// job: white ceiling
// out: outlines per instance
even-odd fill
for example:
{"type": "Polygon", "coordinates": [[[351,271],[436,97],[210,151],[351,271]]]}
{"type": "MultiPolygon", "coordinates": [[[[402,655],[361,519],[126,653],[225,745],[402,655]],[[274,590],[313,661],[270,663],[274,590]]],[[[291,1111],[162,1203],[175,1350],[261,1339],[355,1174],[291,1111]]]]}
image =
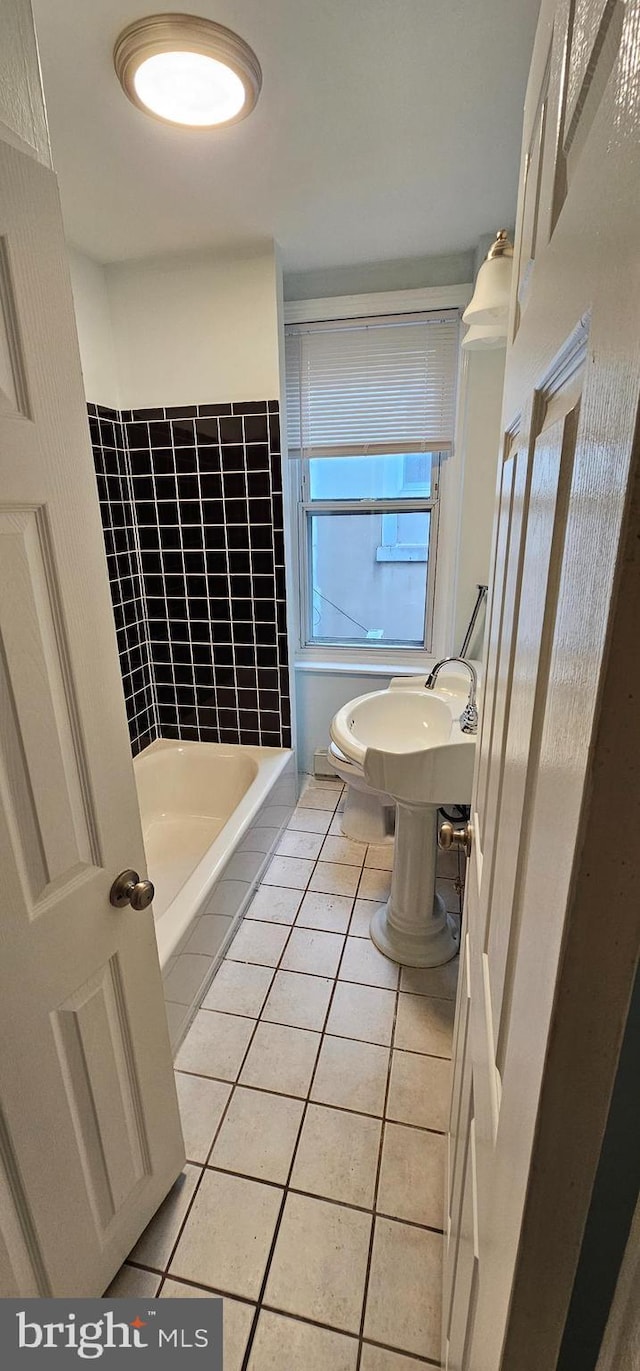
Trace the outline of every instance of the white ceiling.
{"type": "Polygon", "coordinates": [[[238,31],[256,51],[263,69],[263,90],[256,110],[241,124],[206,133],[172,129],[144,115],[124,98],[113,69],[111,55],[115,38],[125,25],[156,7],[151,0],[33,0],[54,156],[69,239],[102,262],[205,247],[226,250],[274,238],[281,244],[285,268],[294,271],[453,252],[472,247],[482,233],[514,220],[523,100],[539,0],[185,0],[172,0],[167,9],[204,14],[238,31]]]}

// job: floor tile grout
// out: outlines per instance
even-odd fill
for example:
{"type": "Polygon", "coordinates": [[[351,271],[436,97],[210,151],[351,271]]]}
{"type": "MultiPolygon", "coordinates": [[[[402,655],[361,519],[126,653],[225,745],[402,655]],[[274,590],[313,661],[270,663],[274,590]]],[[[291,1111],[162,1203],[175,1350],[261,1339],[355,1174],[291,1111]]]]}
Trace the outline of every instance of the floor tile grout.
{"type": "MultiPolygon", "coordinates": [[[[286,1190],[287,1194],[293,1194],[376,1217],[376,1216],[411,1227],[444,1235],[444,1227],[423,1223],[384,1211],[372,1206],[359,1204],[315,1191],[306,1190],[287,1181],[281,1182],[208,1161],[204,1163],[189,1163],[217,1174],[229,1175],[277,1190],[286,1190]]],[[[384,1119],[376,1119],[381,1125],[381,1141],[379,1145],[380,1158],[382,1147],[382,1137],[384,1130],[384,1119]]],[[[304,1101],[305,1106],[314,1105],[319,1108],[325,1107],[318,1102],[309,1099],[304,1101]]],[[[297,1141],[292,1156],[291,1169],[294,1167],[297,1145],[297,1141]]],[[[303,1110],[300,1127],[301,1131],[307,1114],[303,1110]]]]}
{"type": "MultiPolygon", "coordinates": [[[[289,1187],[304,1126],[321,1051],[324,1032],[323,1028],[310,1079],[298,1130],[291,1158],[281,1205],[268,1254],[256,1313],[251,1327],[243,1361],[241,1371],[248,1371],[249,1363],[271,1267],[274,1258],[281,1225],[283,1219],[289,1191],[289,1187]]],[[[328,1004],[324,1022],[326,1024],[331,1007],[337,981],[336,975],[328,1004]]],[[[288,938],[282,951],[283,956],[289,941],[288,938]]],[[[338,972],[341,962],[340,957],[338,972]]]]}
{"type": "MultiPolygon", "coordinates": [[[[254,1310],[241,1370],[248,1371],[258,1324],[263,1309],[352,1338],[358,1342],[357,1367],[359,1371],[364,1344],[368,1344],[401,1354],[419,1365],[435,1366],[437,1362],[397,1346],[365,1338],[364,1334],[377,1218],[443,1237],[443,1229],[384,1212],[377,1207],[385,1137],[389,1123],[435,1137],[445,1137],[445,1131],[389,1118],[388,1108],[394,1053],[398,1050],[415,1057],[444,1061],[451,1060],[438,1054],[394,1047],[401,994],[452,1004],[450,997],[428,995],[402,989],[401,968],[397,966],[396,987],[340,979],[349,938],[365,941],[365,936],[349,932],[354,919],[356,901],[362,899],[377,904],[383,896],[373,898],[359,894],[365,870],[391,874],[387,867],[366,867],[367,844],[363,844],[363,861],[357,864],[341,862],[323,855],[323,848],[329,837],[339,836],[330,833],[345,788],[336,786],[333,810],[306,805],[300,808],[328,816],[327,827],[322,834],[312,833],[320,842],[320,850],[316,858],[290,856],[276,851],[272,856],[294,861],[301,860],[310,862],[309,877],[303,890],[295,888],[298,904],[291,924],[275,920],[245,919],[248,925],[260,924],[289,929],[275,966],[238,960],[233,957],[231,944],[224,960],[239,966],[259,966],[271,972],[257,1015],[240,1013],[231,1009],[199,1008],[204,1012],[218,1013],[254,1022],[233,1081],[176,1066],[183,1075],[201,1079],[219,1081],[229,1087],[229,1095],[216,1126],[205,1160],[189,1163],[201,1170],[163,1269],[152,1268],[131,1260],[127,1263],[160,1276],[159,1296],[167,1280],[174,1279],[194,1288],[224,1294],[254,1310]],[[356,1333],[269,1304],[264,1298],[289,1195],[294,1195],[368,1215],[371,1223],[359,1329],[356,1333]],[[234,1176],[251,1184],[262,1184],[283,1192],[257,1297],[218,1290],[170,1271],[204,1178],[207,1173],[234,1176]],[[380,1126],[373,1199],[371,1207],[301,1189],[291,1184],[292,1177],[310,1105],[374,1120],[380,1126]],[[302,1102],[303,1107],[284,1184],[214,1164],[213,1152],[229,1114],[232,1102],[239,1088],[302,1102]],[[378,1115],[347,1105],[337,1105],[311,1099],[325,1038],[379,1047],[388,1053],[382,1114],[378,1115]],[[286,1091],[243,1083],[240,1079],[261,1024],[314,1034],[319,1039],[305,1095],[296,1095],[286,1091]],[[337,986],[354,985],[363,989],[383,990],[394,995],[394,1010],[390,1042],[381,1043],[327,1031],[337,986]],[[332,984],[321,1028],[313,1029],[263,1018],[265,1007],[279,971],[309,976],[332,984]],[[342,938],[342,944],[335,973],[330,975],[281,966],[294,932],[300,930],[342,938]],[[346,931],[338,933],[297,922],[304,899],[310,893],[324,899],[341,898],[350,900],[346,931]],[[332,864],[358,873],[354,893],[345,897],[338,892],[312,891],[309,886],[320,864],[332,864]]],[[[292,891],[291,887],[265,885],[264,879],[257,889],[292,891]]],[[[283,831],[310,833],[307,829],[295,830],[290,825],[283,831]]]]}
{"type": "MultiPolygon", "coordinates": [[[[309,1100],[310,1103],[318,1104],[325,1109],[330,1109],[343,1113],[352,1113],[365,1118],[393,1123],[399,1126],[411,1129],[421,1133],[426,1133],[441,1137],[446,1135],[446,1130],[441,1130],[425,1125],[421,1125],[390,1117],[383,1121],[383,1115],[376,1115],[353,1106],[344,1106],[326,1102],[309,1100]]],[[[279,1098],[289,1099],[306,1102],[308,1096],[294,1095],[288,1092],[271,1087],[264,1087],[246,1084],[238,1080],[232,1081],[222,1077],[206,1076],[201,1072],[189,1071],[182,1068],[176,1068],[180,1073],[205,1080],[211,1080],[224,1085],[255,1091],[262,1094],[275,1095],[279,1098]]],[[[200,1161],[191,1163],[202,1167],[208,1163],[200,1161]]],[[[376,1046],[381,1044],[368,1044],[376,1046]]]]}
{"type": "Polygon", "coordinates": [[[392,1072],[394,1044],[398,1014],[400,977],[400,972],[398,977],[392,1029],[383,1106],[383,1120],[380,1137],[373,1202],[374,1219],[372,1225],[362,1304],[359,1347],[356,1367],[356,1371],[360,1371],[363,1349],[363,1342],[368,1301],[369,1288],[375,1241],[377,1200],[379,1190],[386,1125],[386,1120],[392,1072]]]}
{"type": "MultiPolygon", "coordinates": [[[[355,1342],[359,1340],[359,1334],[313,1318],[306,1315],[300,1315],[265,1301],[259,1306],[256,1301],[218,1286],[202,1284],[181,1276],[174,1276],[169,1272],[157,1267],[145,1266],[141,1263],[127,1259],[126,1264],[134,1268],[163,1278],[162,1283],[168,1279],[215,1296],[242,1304],[260,1313],[264,1310],[290,1320],[341,1335],[355,1342]]],[[[440,1363],[428,1357],[421,1357],[417,1354],[371,1338],[365,1338],[362,1344],[399,1354],[415,1362],[418,1366],[425,1365],[439,1367],[440,1363]]],[[[158,1295],[163,1287],[160,1285],[158,1295]]]]}
{"type": "MultiPolygon", "coordinates": [[[[251,1355],[252,1345],[254,1345],[254,1340],[260,1314],[260,1305],[262,1305],[262,1299],[269,1277],[270,1266],[273,1259],[273,1255],[275,1251],[275,1244],[279,1235],[286,1202],[286,1188],[282,1192],[282,1199],[274,1229],[273,1237],[271,1237],[270,1249],[267,1255],[266,1267],[264,1267],[263,1277],[259,1292],[258,1301],[256,1304],[256,1311],[249,1332],[243,1359],[243,1371],[248,1367],[248,1362],[251,1355]]],[[[258,1025],[262,1020],[259,1019],[255,1021],[255,1027],[248,1042],[247,1049],[244,1054],[243,1060],[238,1068],[236,1079],[234,1083],[227,1102],[227,1109],[233,1098],[234,1092],[240,1079],[241,1073],[247,1060],[248,1054],[251,1049],[252,1042],[254,1042],[255,1036],[258,1031],[258,1025]]],[[[297,1150],[297,1145],[299,1145],[300,1137],[307,1111],[307,1101],[300,1116],[299,1130],[297,1132],[295,1146],[293,1150],[291,1165],[289,1165],[288,1180],[291,1176],[297,1150]]],[[[289,925],[289,933],[285,940],[277,965],[274,969],[274,973],[280,969],[280,963],[291,938],[291,932],[293,925],[289,925]]],[[[307,1089],[311,1091],[312,1083],[314,1079],[315,1071],[315,1066],[317,1068],[319,1052],[321,1052],[322,1038],[321,1045],[318,1046],[318,1052],[315,1058],[314,1069],[312,1069],[310,1084],[307,1089]]],[[[218,1129],[215,1133],[214,1141],[212,1141],[210,1151],[207,1158],[210,1157],[222,1126],[222,1119],[218,1129]]],[[[336,813],[337,805],[340,802],[338,797],[333,809],[333,814],[336,813]]],[[[310,878],[315,869],[315,861],[311,868],[310,878]]],[[[304,899],[304,892],[300,899],[300,903],[304,899]]],[[[333,820],[329,820],[329,828],[332,821],[333,820]]],[[[272,984],[274,978],[270,978],[272,984]]],[[[308,881],[307,886],[308,889],[308,881]]],[[[333,990],[332,995],[333,998],[333,990]]],[[[204,1176],[204,1168],[203,1173],[204,1176]]]]}
{"type": "MultiPolygon", "coordinates": [[[[255,1022],[244,1052],[234,1081],[226,1083],[231,1084],[230,1093],[217,1127],[204,1165],[195,1187],[172,1248],[168,1265],[169,1270],[180,1241],[190,1215],[207,1168],[207,1163],[212,1152],[227,1115],[238,1084],[240,1075],[243,1069],[255,1037],[258,1026],[261,1021],[258,1017],[255,1022]]],[[[289,940],[288,936],[283,946],[282,956],[289,940]]],[[[200,1007],[199,1012],[209,1012],[200,1007]]],[[[241,926],[245,923],[243,919],[241,926]]]]}
{"type": "MultiPolygon", "coordinates": [[[[402,1047],[392,1048],[390,1043],[381,1043],[378,1039],[356,1038],[350,1034],[334,1032],[324,1028],[320,1029],[305,1025],[293,1024],[275,1019],[263,1019],[264,1003],[258,1016],[214,1007],[203,1007],[201,1012],[219,1014],[232,1018],[239,1018],[271,1024],[278,1027],[290,1028],[305,1033],[311,1032],[323,1036],[334,1037],[346,1041],[382,1047],[394,1051],[400,1051],[412,1056],[427,1057],[445,1061],[452,1061],[451,1055],[431,1052],[423,1052],[418,1049],[402,1047]]],[[[291,972],[286,969],[275,968],[284,974],[297,975],[308,975],[317,980],[334,980],[334,985],[353,985],[367,989],[388,989],[385,987],[363,985],[359,982],[337,981],[330,977],[319,977],[312,973],[298,972],[291,972]]],[[[392,990],[388,992],[399,997],[402,992],[392,990]]],[[[431,999],[436,997],[421,996],[425,999],[431,999]]],[[[203,1073],[195,1072],[190,1074],[199,1075],[203,1073]]],[[[269,994],[270,989],[265,998],[265,1004],[269,994]]],[[[453,1001],[445,1000],[450,1005],[453,1001]]]]}

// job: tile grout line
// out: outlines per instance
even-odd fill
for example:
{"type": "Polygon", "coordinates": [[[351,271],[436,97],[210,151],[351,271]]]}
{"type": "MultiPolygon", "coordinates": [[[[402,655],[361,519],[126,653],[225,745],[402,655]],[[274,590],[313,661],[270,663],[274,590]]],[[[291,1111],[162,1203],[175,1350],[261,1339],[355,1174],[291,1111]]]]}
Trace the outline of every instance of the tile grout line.
{"type": "MultiPolygon", "coordinates": [[[[225,1085],[231,1085],[240,1084],[243,1089],[254,1091],[261,1094],[275,1095],[279,1098],[303,1101],[307,1096],[296,1095],[271,1087],[266,1087],[230,1081],[222,1077],[206,1076],[198,1072],[177,1068],[179,1073],[200,1079],[213,1081],[225,1085]]],[[[344,1106],[322,1101],[311,1101],[320,1104],[324,1108],[343,1113],[350,1113],[379,1122],[383,1116],[350,1106],[344,1106]]],[[[446,1135],[446,1130],[439,1129],[402,1120],[389,1119],[390,1123],[395,1123],[404,1128],[441,1137],[446,1135]]],[[[315,1032],[318,1037],[326,1036],[331,1037],[335,1035],[323,1034],[316,1030],[295,1030],[300,1031],[315,1032]]],[[[187,1158],[195,1165],[203,1166],[208,1163],[187,1158]]],[[[385,1044],[367,1044],[382,1047],[386,1050],[390,1050],[385,1044]]],[[[356,1043],[361,1040],[345,1039],[356,1043]]]]}
{"type": "MultiPolygon", "coordinates": [[[[361,1042],[367,1045],[389,1048],[390,1044],[381,1042],[377,1039],[357,1038],[352,1034],[336,1032],[332,1030],[318,1029],[306,1025],[289,1023],[276,1019],[264,1019],[263,1022],[304,1032],[313,1032],[347,1041],[361,1042]]],[[[299,971],[293,971],[280,967],[272,968],[263,963],[233,962],[239,966],[258,966],[266,970],[273,970],[274,974],[265,997],[265,1002],[273,987],[275,974],[308,976],[316,981],[338,980],[330,976],[321,976],[314,973],[299,971]]],[[[433,1052],[424,1052],[414,1048],[394,1048],[405,1053],[410,1056],[426,1057],[441,1061],[452,1061],[452,1056],[433,1052]]],[[[211,1007],[202,1006],[202,1012],[219,1014],[232,1018],[243,1018],[251,1021],[256,1017],[251,1014],[211,1007]]],[[[343,986],[351,985],[363,989],[384,990],[394,995],[405,992],[397,992],[386,987],[374,986],[367,983],[340,980],[339,984],[343,986]]],[[[427,1001],[438,997],[420,996],[419,998],[427,1001]]],[[[453,1004],[452,1000],[444,999],[442,1003],[453,1004]]],[[[201,1072],[187,1072],[186,1074],[201,1075],[201,1072]]],[[[258,1017],[262,1018],[264,1003],[258,1017]]],[[[320,930],[304,930],[314,932],[320,930]]]]}
{"type": "MultiPolygon", "coordinates": [[[[166,1279],[174,1280],[178,1283],[207,1294],[217,1296],[245,1306],[254,1310],[258,1309],[256,1301],[217,1286],[204,1285],[182,1276],[176,1277],[158,1267],[146,1266],[127,1259],[126,1264],[139,1271],[143,1271],[162,1278],[159,1293],[166,1279]]],[[[354,1342],[358,1341],[359,1335],[349,1330],[335,1326],[309,1316],[296,1314],[277,1305],[264,1302],[257,1311],[272,1313],[289,1320],[340,1335],[354,1342]]],[[[440,1367],[441,1363],[427,1357],[423,1358],[410,1351],[401,1350],[391,1344],[384,1343],[376,1339],[366,1338],[363,1345],[378,1348],[405,1357],[420,1366],[440,1367]]]]}
{"type": "Polygon", "coordinates": [[[143,613],[145,640],[148,663],[147,673],[150,685],[153,718],[156,736],[160,735],[159,714],[159,703],[157,695],[157,685],[152,665],[150,628],[145,577],[142,561],[142,549],[140,541],[140,527],[135,513],[136,501],[135,490],[127,424],[120,418],[123,435],[123,441],[131,503],[134,538],[143,613]]]}
{"type": "MultiPolygon", "coordinates": [[[[220,1084],[233,1086],[239,1084],[244,1089],[263,1094],[275,1095],[279,1098],[301,1101],[306,1100],[306,1096],[296,1095],[271,1087],[266,1087],[237,1082],[231,1082],[227,1079],[221,1077],[205,1076],[201,1073],[176,1068],[182,1074],[205,1080],[210,1080],[220,1084]]],[[[354,1114],[380,1122],[383,1117],[352,1106],[344,1106],[322,1101],[310,1101],[314,1103],[321,1104],[322,1108],[333,1110],[337,1112],[354,1114]]],[[[389,1119],[390,1123],[395,1123],[404,1128],[441,1137],[446,1135],[446,1130],[442,1130],[401,1120],[389,1119]]],[[[316,1030],[293,1030],[297,1031],[314,1032],[318,1038],[335,1036],[330,1034],[324,1034],[316,1030]]],[[[385,1050],[391,1050],[384,1044],[368,1044],[366,1045],[381,1046],[385,1050]]],[[[202,1161],[191,1163],[200,1166],[208,1165],[202,1161]]],[[[345,1039],[356,1043],[361,1040],[345,1039]]]]}
{"type": "Polygon", "coordinates": [[[373,1206],[374,1215],[372,1224],[363,1295],[358,1352],[356,1371],[360,1371],[363,1349],[363,1345],[374,1245],[375,1240],[377,1204],[387,1119],[387,1112],[393,1062],[393,1053],[399,1005],[401,971],[399,967],[395,997],[395,1004],[388,1063],[383,1108],[383,1117],[381,1130],[374,1189],[373,1206]]]}
{"type": "MultiPolygon", "coordinates": [[[[319,1034],[319,1042],[309,1083],[299,1127],[292,1155],[282,1201],[267,1260],[256,1312],[246,1348],[242,1371],[247,1371],[249,1361],[266,1289],[284,1212],[287,1197],[291,1190],[290,1183],[309,1106],[312,1101],[311,1096],[325,1036],[332,1036],[326,1034],[326,1027],[331,1011],[347,941],[348,933],[343,935],[343,943],[333,981],[331,992],[323,1020],[323,1026],[319,1034]]],[[[275,971],[282,969],[281,964],[290,940],[295,924],[292,923],[275,971]]],[[[308,890],[318,863],[321,859],[319,854],[313,861],[313,865],[302,899],[308,890]]],[[[338,806],[344,790],[343,786],[336,800],[332,813],[329,828],[338,810],[338,806]]],[[[311,1198],[320,1199],[327,1197],[311,1196],[311,1198]]],[[[352,906],[350,920],[354,911],[352,906]]],[[[356,896],[352,898],[354,906],[356,896]]],[[[297,914],[302,903],[301,899],[297,914]]]]}
{"type": "MultiPolygon", "coordinates": [[[[250,597],[252,613],[251,618],[252,642],[256,664],[256,681],[258,677],[258,660],[256,630],[256,620],[253,566],[251,558],[252,547],[251,538],[251,526],[249,496],[248,475],[246,460],[246,431],[245,416],[241,416],[241,420],[243,439],[243,469],[241,473],[244,484],[244,497],[247,513],[246,520],[249,533],[250,581],[250,597]]],[[[262,746],[262,711],[258,710],[257,728],[260,746],[262,746]]],[[[238,692],[239,688],[236,670],[235,676],[236,690],[236,703],[240,731],[240,708],[238,692]]],[[[282,732],[282,720],[280,711],[280,732],[282,732]]],[[[275,612],[275,597],[274,599],[274,614],[275,612]]],[[[274,570],[275,568],[275,555],[274,557],[274,570]]]]}
{"type": "MultiPolygon", "coordinates": [[[[364,1342],[399,1353],[421,1365],[437,1366],[439,1364],[429,1358],[421,1358],[416,1354],[363,1337],[377,1216],[421,1230],[431,1231],[442,1237],[443,1230],[392,1215],[380,1214],[377,1207],[398,1010],[402,983],[399,969],[395,988],[392,992],[395,998],[393,1025],[389,1044],[376,1044],[389,1052],[382,1117],[355,1110],[348,1106],[325,1105],[310,1098],[313,1088],[325,1037],[343,1038],[346,1041],[367,1043],[366,1039],[354,1039],[342,1034],[329,1034],[327,1029],[337,985],[362,985],[365,988],[389,990],[390,986],[370,986],[365,982],[339,981],[348,938],[358,936],[350,932],[358,894],[366,865],[366,845],[355,894],[348,897],[352,903],[345,932],[338,935],[343,940],[336,971],[333,976],[316,977],[323,980],[332,980],[331,991],[320,1030],[301,1029],[316,1033],[319,1038],[315,1058],[305,1097],[290,1096],[286,1092],[251,1085],[241,1085],[240,1078],[260,1024],[279,1023],[262,1018],[264,1010],[278,972],[288,970],[281,965],[291,940],[291,934],[297,928],[316,933],[331,932],[325,929],[306,929],[305,925],[296,923],[303,902],[319,862],[330,860],[322,857],[322,849],[336,815],[344,787],[341,788],[332,811],[320,810],[319,812],[332,814],[325,834],[315,835],[321,838],[320,852],[313,860],[308,880],[303,890],[294,893],[301,895],[292,924],[278,924],[278,921],[248,920],[248,923],[263,922],[265,925],[289,928],[275,967],[266,967],[272,974],[261,1001],[260,1009],[239,1066],[234,1082],[225,1081],[222,1083],[231,1087],[204,1162],[190,1163],[200,1167],[200,1175],[163,1270],[145,1267],[141,1263],[129,1262],[129,1264],[140,1269],[152,1270],[161,1277],[157,1295],[160,1295],[168,1278],[183,1282],[197,1289],[211,1290],[216,1293],[212,1287],[207,1287],[176,1274],[174,1277],[169,1270],[206,1173],[233,1175],[250,1183],[265,1184],[275,1189],[282,1189],[282,1199],[257,1300],[234,1292],[224,1292],[229,1297],[255,1310],[243,1360],[242,1371],[247,1371],[260,1315],[263,1308],[283,1315],[284,1317],[310,1324],[358,1340],[358,1367],[359,1369],[364,1342]],[[302,1315],[297,1315],[270,1305],[264,1299],[288,1195],[294,1194],[371,1215],[371,1231],[363,1295],[360,1329],[356,1334],[302,1315]],[[310,1103],[317,1103],[319,1107],[337,1110],[337,1112],[356,1113],[362,1117],[370,1117],[380,1124],[379,1141],[373,1207],[367,1210],[366,1207],[297,1189],[290,1184],[310,1103]],[[223,1167],[216,1167],[211,1158],[237,1089],[255,1089],[258,1093],[274,1094],[282,1098],[302,1099],[303,1107],[284,1188],[277,1182],[228,1170],[223,1167]]],[[[417,1132],[443,1136],[441,1131],[415,1124],[404,1124],[417,1132]]],[[[175,1068],[184,1075],[200,1077],[202,1079],[222,1079],[203,1075],[199,1072],[175,1068]]],[[[235,1017],[253,1019],[251,1015],[238,1015],[233,1010],[206,1011],[234,1015],[235,1017]]],[[[419,1053],[407,1048],[415,1056],[434,1056],[438,1060],[451,1060],[437,1057],[437,1054],[419,1053]]],[[[441,999],[447,1003],[451,1002],[444,996],[419,996],[420,998],[441,999]]],[[[237,965],[262,966],[262,963],[236,962],[237,965]]],[[[330,900],[331,893],[311,892],[330,900]]],[[[312,971],[293,972],[289,974],[317,975],[312,971]]],[[[301,1026],[286,1024],[280,1026],[297,1030],[301,1026]]],[[[386,868],[370,868],[370,870],[386,870],[386,868]]],[[[227,959],[232,962],[235,960],[227,954],[227,959]]],[[[353,864],[339,864],[353,867],[353,864]]],[[[264,887],[270,890],[278,887],[264,887]]],[[[263,888],[263,882],[257,889],[263,888]]],[[[306,830],[289,830],[305,832],[306,830]]]]}
{"type": "MultiPolygon", "coordinates": [[[[238,1068],[235,1081],[231,1082],[231,1090],[223,1112],[217,1127],[204,1164],[202,1168],[169,1255],[166,1269],[168,1273],[192,1210],[207,1169],[207,1163],[211,1155],[239,1083],[239,1079],[255,1037],[261,1019],[257,1018],[238,1068]]],[[[284,953],[289,940],[290,933],[283,946],[280,961],[284,953]]],[[[158,1291],[158,1296],[165,1282],[164,1276],[158,1291]]],[[[244,923],[244,918],[240,926],[244,923]]]]}
{"type": "MultiPolygon", "coordinates": [[[[387,1109],[393,1059],[393,1051],[399,1003],[401,976],[401,968],[398,967],[395,992],[395,1011],[390,1044],[387,1049],[389,1054],[382,1115],[374,1196],[369,1247],[364,1287],[359,1337],[359,1345],[356,1371],[360,1371],[370,1276],[376,1225],[377,1201],[386,1124],[387,1109]]],[[[348,926],[344,939],[341,953],[334,979],[333,987],[320,1037],[320,1042],[316,1057],[302,1119],[292,1159],[287,1186],[288,1189],[302,1130],[306,1116],[315,1077],[325,1037],[333,1035],[327,1034],[326,1028],[347,945],[348,932],[365,871],[366,851],[360,871],[348,926]]],[[[263,1290],[258,1300],[258,1308],[251,1331],[241,1371],[248,1371],[248,1364],[263,1301],[263,1290]]],[[[283,1201],[265,1272],[263,1286],[265,1290],[285,1202],[283,1201]]],[[[319,855],[315,860],[305,891],[307,893],[314,873],[321,858],[322,846],[319,855]]],[[[286,940],[276,970],[280,968],[281,962],[291,937],[291,931],[286,940]]],[[[338,811],[340,796],[333,811],[333,819],[338,811]]],[[[320,1198],[326,1202],[328,1197],[316,1197],[311,1198],[320,1198]]],[[[434,1230],[442,1235],[444,1230],[434,1230]]],[[[397,1218],[396,1222],[405,1222],[397,1218]]],[[[340,1201],[332,1201],[338,1205],[340,1201]]],[[[291,925],[292,932],[295,925],[291,925]]]]}
{"type": "MultiPolygon", "coordinates": [[[[231,1090],[222,1114],[214,1133],[212,1141],[192,1196],[171,1249],[167,1263],[167,1274],[169,1271],[180,1241],[208,1166],[208,1162],[229,1110],[231,1103],[239,1084],[239,1079],[258,1029],[261,1020],[258,1016],[255,1022],[239,1065],[235,1080],[226,1084],[231,1084],[231,1090]]],[[[283,955],[289,940],[289,935],[284,943],[280,959],[283,955]]],[[[245,923],[243,918],[239,927],[245,923]]],[[[201,1005],[198,1012],[202,1011],[201,1005]]],[[[266,1001],[266,994],[263,1006],[266,1001]]]]}
{"type": "MultiPolygon", "coordinates": [[[[249,1363],[266,1292],[270,1272],[275,1252],[289,1192],[290,1183],[304,1126],[324,1038],[324,1029],[330,1012],[339,970],[346,942],[345,938],[323,1022],[323,1028],[319,1035],[319,1039],[298,1129],[290,1162],[281,1202],[266,1262],[254,1317],[250,1330],[240,1371],[248,1371],[249,1363]]],[[[294,925],[292,925],[285,941],[276,971],[280,969],[280,965],[290,940],[294,925]]],[[[305,893],[312,877],[319,859],[315,859],[305,893]]],[[[336,800],[333,814],[337,813],[337,806],[343,792],[343,788],[336,800]]]]}
{"type": "MultiPolygon", "coordinates": [[[[344,1208],[371,1216],[381,1218],[423,1231],[427,1231],[443,1236],[444,1228],[414,1220],[379,1209],[376,1205],[368,1206],[303,1188],[291,1184],[290,1180],[281,1182],[208,1161],[204,1163],[192,1162],[188,1164],[204,1168],[216,1174],[227,1175],[243,1180],[266,1186],[272,1189],[281,1189],[286,1188],[287,1194],[294,1194],[306,1198],[321,1201],[339,1208],[344,1208]]],[[[323,1103],[307,1098],[303,1099],[297,1098],[296,1102],[305,1105],[301,1119],[301,1127],[305,1120],[307,1106],[314,1105],[321,1110],[325,1108],[323,1103]]],[[[375,1122],[381,1125],[381,1141],[385,1119],[375,1118],[375,1122]]],[[[297,1138],[292,1157],[292,1166],[295,1159],[297,1145],[297,1138]]],[[[381,1156],[381,1142],[379,1147],[378,1164],[381,1156]]]]}
{"type": "MultiPolygon", "coordinates": [[[[214,634],[214,622],[211,617],[211,597],[208,592],[208,587],[206,554],[203,541],[203,572],[207,589],[207,607],[211,648],[211,661],[212,665],[211,676],[212,683],[211,692],[215,712],[217,741],[220,737],[218,687],[215,666],[215,652],[216,646],[214,634]]],[[[197,483],[201,522],[201,527],[205,528],[203,486],[200,454],[201,446],[196,439],[195,446],[195,478],[197,483]]],[[[200,708],[198,691],[199,687],[196,679],[195,662],[193,676],[195,700],[195,711],[199,736],[201,735],[200,708]]],[[[217,435],[219,440],[219,425],[216,419],[217,435]]],[[[185,587],[188,585],[185,564],[185,587]]],[[[220,445],[218,440],[218,450],[220,445]]]]}
{"type": "MultiPolygon", "coordinates": [[[[204,1163],[198,1163],[201,1169],[198,1179],[167,1259],[166,1268],[162,1283],[158,1290],[159,1295],[167,1275],[170,1275],[170,1268],[178,1247],[208,1167],[208,1162],[226,1117],[238,1083],[237,1077],[235,1082],[224,1082],[231,1085],[229,1095],[215,1130],[213,1138],[204,1163]]],[[[259,1020],[256,1020],[254,1028],[251,1033],[238,1070],[238,1077],[243,1067],[254,1038],[259,1020]]]]}

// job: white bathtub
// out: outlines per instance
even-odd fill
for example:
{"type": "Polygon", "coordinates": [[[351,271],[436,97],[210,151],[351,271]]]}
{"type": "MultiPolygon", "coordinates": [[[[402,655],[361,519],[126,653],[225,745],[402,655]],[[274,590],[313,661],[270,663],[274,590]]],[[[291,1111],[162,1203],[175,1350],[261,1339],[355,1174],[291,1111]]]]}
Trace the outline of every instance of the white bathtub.
{"type": "Polygon", "coordinates": [[[204,988],[221,958],[296,803],[296,773],[291,750],[231,745],[157,740],[135,758],[134,765],[149,875],[155,886],[154,912],[172,1042],[178,1044],[204,988]]]}

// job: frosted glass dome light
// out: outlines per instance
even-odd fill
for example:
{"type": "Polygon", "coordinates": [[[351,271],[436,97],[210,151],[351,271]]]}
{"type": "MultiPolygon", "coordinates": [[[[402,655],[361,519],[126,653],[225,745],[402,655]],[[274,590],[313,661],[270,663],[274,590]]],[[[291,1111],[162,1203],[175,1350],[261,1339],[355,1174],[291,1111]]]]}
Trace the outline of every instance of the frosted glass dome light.
{"type": "Polygon", "coordinates": [[[477,276],[473,296],[463,315],[463,322],[471,326],[504,324],[505,337],[509,309],[513,260],[513,248],[505,229],[500,229],[490,248],[486,259],[482,264],[477,276]]]}
{"type": "Polygon", "coordinates": [[[261,89],[261,69],[255,54],[240,37],[222,26],[197,16],[169,14],[150,16],[132,23],[120,36],[114,48],[114,65],[121,84],[129,99],[142,110],[165,122],[202,130],[239,121],[253,109],[261,89]]]}
{"type": "Polygon", "coordinates": [[[151,112],[173,122],[190,126],[211,126],[229,121],[240,113],[246,98],[244,85],[238,76],[226,65],[201,53],[176,51],[155,54],[143,61],[136,71],[134,79],[135,90],[141,101],[151,112]]]}
{"type": "Polygon", "coordinates": [[[471,324],[461,343],[462,349],[467,351],[478,350],[490,350],[506,346],[507,336],[507,320],[497,324],[471,324]]]}

